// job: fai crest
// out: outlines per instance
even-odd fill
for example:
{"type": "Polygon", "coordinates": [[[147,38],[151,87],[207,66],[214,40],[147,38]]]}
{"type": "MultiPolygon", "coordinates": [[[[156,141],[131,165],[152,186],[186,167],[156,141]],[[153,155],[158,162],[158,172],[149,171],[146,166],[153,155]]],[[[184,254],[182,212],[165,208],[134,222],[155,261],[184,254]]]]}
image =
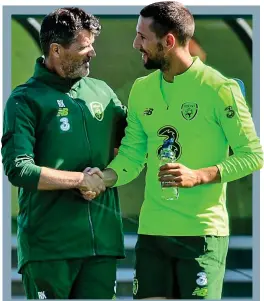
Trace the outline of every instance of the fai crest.
{"type": "Polygon", "coordinates": [[[134,278],[133,281],[133,295],[137,295],[138,289],[138,279],[134,278]]]}
{"type": "Polygon", "coordinates": [[[186,120],[190,120],[194,119],[198,111],[198,105],[195,103],[191,102],[187,102],[183,104],[182,103],[181,110],[182,115],[186,120]]]}
{"type": "Polygon", "coordinates": [[[98,121],[102,121],[104,117],[104,112],[103,105],[101,103],[97,102],[93,102],[91,103],[90,104],[91,110],[93,115],[98,121]]]}

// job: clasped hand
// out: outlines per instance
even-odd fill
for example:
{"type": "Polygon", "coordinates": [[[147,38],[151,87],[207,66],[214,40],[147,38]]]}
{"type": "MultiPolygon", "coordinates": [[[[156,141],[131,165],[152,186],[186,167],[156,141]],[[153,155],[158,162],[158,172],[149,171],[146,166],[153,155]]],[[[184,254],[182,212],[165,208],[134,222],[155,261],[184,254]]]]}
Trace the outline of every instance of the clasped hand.
{"type": "Polygon", "coordinates": [[[84,199],[89,200],[89,201],[93,199],[98,196],[101,192],[104,192],[106,188],[103,179],[104,176],[102,172],[99,168],[93,168],[87,167],[83,172],[84,176],[82,181],[78,188],[80,191],[84,199]]]}

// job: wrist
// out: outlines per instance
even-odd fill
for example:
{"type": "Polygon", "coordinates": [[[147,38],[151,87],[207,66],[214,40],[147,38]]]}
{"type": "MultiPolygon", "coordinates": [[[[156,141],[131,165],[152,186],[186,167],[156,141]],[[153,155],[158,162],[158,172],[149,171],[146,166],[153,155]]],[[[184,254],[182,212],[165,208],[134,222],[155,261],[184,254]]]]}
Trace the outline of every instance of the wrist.
{"type": "Polygon", "coordinates": [[[104,178],[103,176],[103,181],[105,185],[105,187],[110,187],[114,186],[117,181],[118,176],[117,176],[116,172],[112,169],[110,168],[108,168],[103,171],[104,178]]]}
{"type": "Polygon", "coordinates": [[[196,179],[196,181],[195,186],[199,185],[204,184],[205,181],[203,172],[201,171],[203,170],[194,170],[195,175],[196,179]]]}
{"type": "Polygon", "coordinates": [[[83,188],[82,184],[84,179],[84,175],[86,175],[82,172],[78,172],[77,175],[77,182],[75,188],[79,189],[83,188]]]}
{"type": "Polygon", "coordinates": [[[222,180],[221,179],[218,167],[216,166],[211,166],[213,167],[204,168],[197,170],[196,169],[197,181],[197,185],[212,183],[218,183],[222,180]]]}

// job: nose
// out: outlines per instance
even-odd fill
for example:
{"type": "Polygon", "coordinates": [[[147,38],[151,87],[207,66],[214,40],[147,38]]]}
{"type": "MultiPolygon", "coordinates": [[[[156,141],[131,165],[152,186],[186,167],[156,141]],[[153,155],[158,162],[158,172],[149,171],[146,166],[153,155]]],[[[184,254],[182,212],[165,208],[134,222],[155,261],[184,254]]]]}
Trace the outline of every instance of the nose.
{"type": "Polygon", "coordinates": [[[95,57],[96,55],[96,53],[93,47],[92,48],[88,53],[87,56],[90,57],[95,57]]]}
{"type": "Polygon", "coordinates": [[[133,48],[136,49],[140,49],[141,47],[141,46],[138,36],[136,36],[133,42],[133,48]]]}

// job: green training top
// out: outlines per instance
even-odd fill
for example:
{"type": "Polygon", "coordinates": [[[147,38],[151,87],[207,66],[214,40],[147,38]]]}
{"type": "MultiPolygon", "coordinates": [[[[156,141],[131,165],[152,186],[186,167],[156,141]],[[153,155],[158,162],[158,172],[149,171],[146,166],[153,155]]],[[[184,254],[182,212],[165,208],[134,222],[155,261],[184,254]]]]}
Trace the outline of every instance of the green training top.
{"type": "Polygon", "coordinates": [[[174,236],[188,236],[211,235],[225,236],[229,234],[228,216],[226,206],[226,183],[243,177],[262,167],[263,163],[263,151],[256,133],[250,113],[240,89],[236,81],[225,77],[211,67],[205,65],[196,57],[191,67],[181,75],[176,76],[173,83],[164,85],[162,74],[159,70],[136,80],[132,88],[129,99],[128,125],[118,155],[108,166],[117,172],[118,180],[115,186],[123,185],[129,182],[139,174],[143,167],[147,157],[147,167],[145,196],[140,215],[139,228],[139,234],[174,236]],[[178,200],[172,201],[163,201],[161,197],[162,189],[157,175],[159,168],[159,152],[164,141],[172,136],[175,140],[173,148],[178,162],[192,169],[197,169],[217,165],[221,175],[221,183],[201,185],[191,188],[180,188],[180,195],[178,200]],[[229,145],[232,149],[234,154],[229,157],[229,145]]]}

